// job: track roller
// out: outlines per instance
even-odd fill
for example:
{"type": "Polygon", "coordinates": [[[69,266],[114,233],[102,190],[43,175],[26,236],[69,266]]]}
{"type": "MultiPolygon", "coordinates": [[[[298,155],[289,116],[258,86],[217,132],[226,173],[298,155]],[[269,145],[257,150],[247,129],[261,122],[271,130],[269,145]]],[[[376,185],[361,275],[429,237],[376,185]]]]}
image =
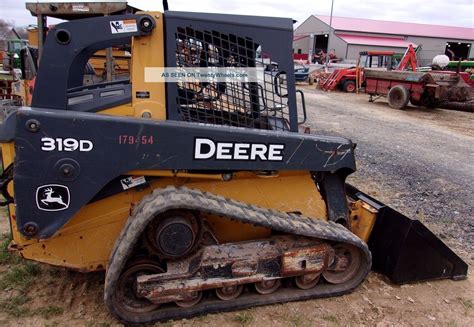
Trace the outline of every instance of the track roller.
{"type": "Polygon", "coordinates": [[[294,281],[297,287],[304,290],[309,289],[310,289],[316,286],[320,279],[320,274],[316,273],[312,273],[308,274],[302,275],[295,277],[294,281]]]}
{"type": "Polygon", "coordinates": [[[329,266],[327,270],[322,273],[323,276],[326,281],[332,284],[340,284],[346,282],[352,278],[358,271],[360,267],[361,263],[361,254],[359,250],[355,247],[351,245],[347,244],[338,244],[334,246],[335,254],[333,263],[329,266]]]}
{"type": "Polygon", "coordinates": [[[188,308],[193,306],[199,303],[202,298],[202,291],[195,291],[190,294],[190,299],[178,301],[175,302],[176,305],[183,308],[188,308]]]}
{"type": "Polygon", "coordinates": [[[138,276],[163,273],[164,271],[156,262],[145,258],[142,258],[131,261],[120,276],[118,280],[117,289],[113,296],[112,300],[117,309],[128,314],[142,314],[154,311],[159,307],[159,304],[155,304],[144,298],[140,298],[136,293],[137,287],[136,285],[138,276]]]}
{"type": "Polygon", "coordinates": [[[243,285],[235,285],[231,286],[226,286],[215,290],[216,294],[216,296],[220,299],[225,301],[234,299],[238,297],[242,294],[244,288],[243,285]]]}
{"type": "Polygon", "coordinates": [[[266,280],[259,282],[255,283],[255,288],[257,292],[264,295],[266,294],[270,294],[276,291],[281,285],[281,280],[279,279],[274,279],[272,280],[266,280]]]}

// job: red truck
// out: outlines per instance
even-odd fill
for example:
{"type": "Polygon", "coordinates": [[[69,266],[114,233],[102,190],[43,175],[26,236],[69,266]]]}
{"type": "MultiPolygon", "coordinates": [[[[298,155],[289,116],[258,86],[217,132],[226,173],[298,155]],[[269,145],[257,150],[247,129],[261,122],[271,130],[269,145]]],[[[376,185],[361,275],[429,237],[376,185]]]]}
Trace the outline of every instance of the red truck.
{"type": "Polygon", "coordinates": [[[400,62],[394,59],[395,52],[389,51],[363,51],[359,53],[359,58],[356,67],[337,69],[326,79],[321,81],[320,84],[321,89],[328,91],[338,87],[344,91],[350,93],[363,86],[365,81],[364,70],[368,69],[372,69],[380,71],[390,71],[394,70],[398,71],[402,71],[408,68],[415,72],[417,67],[416,50],[410,44],[400,62]]]}

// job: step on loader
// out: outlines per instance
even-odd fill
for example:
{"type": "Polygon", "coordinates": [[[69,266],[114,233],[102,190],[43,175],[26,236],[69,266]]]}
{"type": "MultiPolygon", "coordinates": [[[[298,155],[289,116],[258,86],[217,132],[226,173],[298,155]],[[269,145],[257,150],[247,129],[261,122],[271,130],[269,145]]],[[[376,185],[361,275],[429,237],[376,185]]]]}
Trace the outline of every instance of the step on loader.
{"type": "Polygon", "coordinates": [[[355,171],[354,145],[349,139],[297,132],[305,114],[305,107],[298,108],[294,77],[292,50],[293,24],[292,19],[166,11],[84,19],[58,24],[49,31],[40,63],[31,107],[22,107],[9,111],[0,128],[4,168],[0,187],[8,208],[13,240],[10,247],[27,259],[86,272],[106,270],[104,303],[118,319],[129,324],[141,324],[276,303],[342,295],[354,290],[365,279],[371,268],[400,283],[443,278],[461,279],[466,277],[467,265],[422,224],[405,216],[345,183],[346,177],[355,171]],[[150,82],[149,68],[265,67],[266,63],[277,63],[278,71],[262,69],[261,82],[150,82]],[[102,48],[132,44],[132,69],[130,79],[83,86],[84,69],[91,55],[102,48]]]}

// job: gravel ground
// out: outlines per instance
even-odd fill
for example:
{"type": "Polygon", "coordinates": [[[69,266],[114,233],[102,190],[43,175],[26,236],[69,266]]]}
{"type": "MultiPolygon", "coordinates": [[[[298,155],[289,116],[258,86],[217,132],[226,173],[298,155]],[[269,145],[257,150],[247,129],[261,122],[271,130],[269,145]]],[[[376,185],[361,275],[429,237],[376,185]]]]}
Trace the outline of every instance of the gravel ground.
{"type": "Polygon", "coordinates": [[[303,87],[308,108],[308,122],[313,133],[345,136],[357,144],[356,152],[358,171],[349,177],[349,181],[368,193],[412,218],[417,218],[426,223],[451,245],[468,255],[474,253],[474,199],[473,195],[474,186],[474,114],[447,110],[409,107],[406,111],[391,109],[383,98],[375,103],[368,103],[368,96],[364,94],[350,94],[338,92],[326,93],[310,87],[303,87]]]}

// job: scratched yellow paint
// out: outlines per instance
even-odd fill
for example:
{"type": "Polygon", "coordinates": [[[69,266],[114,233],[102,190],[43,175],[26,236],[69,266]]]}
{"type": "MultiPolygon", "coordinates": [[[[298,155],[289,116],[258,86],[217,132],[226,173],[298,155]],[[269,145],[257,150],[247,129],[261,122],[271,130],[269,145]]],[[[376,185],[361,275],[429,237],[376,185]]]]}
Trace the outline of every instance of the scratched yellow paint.
{"type": "MultiPolygon", "coordinates": [[[[105,199],[89,204],[83,208],[64,226],[51,238],[44,240],[25,240],[15,229],[14,234],[15,245],[24,257],[51,264],[87,271],[105,269],[110,253],[118,236],[130,214],[131,208],[154,189],[172,185],[198,189],[267,208],[285,211],[298,211],[306,215],[317,218],[326,219],[326,207],[309,174],[304,172],[283,172],[278,176],[267,178],[263,178],[251,173],[239,173],[230,181],[200,178],[162,178],[151,183],[150,187],[143,190],[132,189],[105,199]]],[[[215,217],[208,218],[220,242],[238,241],[264,237],[269,234],[269,230],[226,220],[219,220],[215,217]]]]}

